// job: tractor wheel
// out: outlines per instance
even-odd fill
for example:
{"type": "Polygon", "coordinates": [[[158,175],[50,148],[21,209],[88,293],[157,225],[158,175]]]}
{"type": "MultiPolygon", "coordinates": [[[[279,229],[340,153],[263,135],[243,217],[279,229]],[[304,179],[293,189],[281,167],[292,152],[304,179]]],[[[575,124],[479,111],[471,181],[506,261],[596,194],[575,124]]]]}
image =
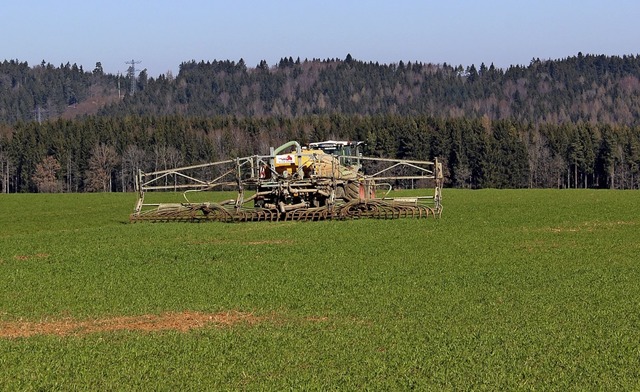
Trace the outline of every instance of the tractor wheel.
{"type": "Polygon", "coordinates": [[[360,184],[356,182],[352,182],[347,184],[346,191],[346,201],[359,199],[359,192],[360,184]]]}

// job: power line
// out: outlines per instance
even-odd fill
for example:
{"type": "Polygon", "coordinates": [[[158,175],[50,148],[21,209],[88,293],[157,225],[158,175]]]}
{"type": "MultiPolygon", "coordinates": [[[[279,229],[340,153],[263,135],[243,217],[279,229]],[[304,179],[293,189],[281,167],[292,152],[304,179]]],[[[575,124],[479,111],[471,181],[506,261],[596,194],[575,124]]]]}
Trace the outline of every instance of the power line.
{"type": "Polygon", "coordinates": [[[132,59],[131,61],[126,61],[125,64],[130,64],[130,65],[127,72],[128,77],[130,77],[131,86],[130,87],[130,94],[132,95],[135,93],[136,89],[135,81],[136,71],[135,64],[138,64],[142,62],[140,61],[136,61],[132,59]]]}
{"type": "Polygon", "coordinates": [[[48,113],[48,110],[43,108],[39,106],[41,105],[36,105],[36,107],[33,111],[35,115],[35,120],[40,124],[42,123],[42,119],[43,115],[44,114],[48,113]]]}

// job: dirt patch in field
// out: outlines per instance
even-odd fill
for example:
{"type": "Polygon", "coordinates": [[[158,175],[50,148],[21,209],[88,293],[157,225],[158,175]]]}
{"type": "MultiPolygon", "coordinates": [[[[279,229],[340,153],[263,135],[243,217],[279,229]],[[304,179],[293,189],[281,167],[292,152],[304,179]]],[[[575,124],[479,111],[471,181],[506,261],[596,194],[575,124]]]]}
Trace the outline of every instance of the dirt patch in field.
{"type": "Polygon", "coordinates": [[[613,221],[609,222],[586,222],[581,225],[572,227],[555,227],[549,228],[546,230],[556,233],[562,233],[585,232],[592,232],[597,230],[615,228],[613,227],[623,226],[636,225],[637,223],[633,221],[613,221]]]}
{"type": "Polygon", "coordinates": [[[192,245],[219,245],[228,244],[231,242],[229,241],[214,239],[210,239],[212,240],[206,240],[190,241],[189,244],[192,245]]]}
{"type": "Polygon", "coordinates": [[[310,322],[326,322],[330,319],[328,317],[324,316],[310,316],[312,317],[307,317],[306,320],[310,322]]]}
{"type": "Polygon", "coordinates": [[[570,241],[561,243],[554,241],[533,240],[531,241],[525,241],[519,244],[515,244],[515,249],[520,250],[524,250],[530,253],[536,253],[552,251],[557,249],[564,248],[576,249],[579,247],[575,241],[570,241]]]}
{"type": "Polygon", "coordinates": [[[15,258],[17,260],[24,261],[32,259],[38,259],[47,258],[51,255],[44,253],[37,253],[39,254],[31,255],[16,255],[15,258]]]}
{"type": "Polygon", "coordinates": [[[294,241],[290,240],[281,239],[271,240],[262,240],[241,242],[228,240],[223,240],[211,239],[213,240],[195,241],[190,242],[191,245],[231,245],[235,244],[248,245],[264,245],[273,244],[277,245],[284,244],[294,244],[294,241]]]}
{"type": "Polygon", "coordinates": [[[243,244],[250,245],[258,245],[277,244],[293,244],[293,240],[262,240],[260,241],[254,241],[246,242],[243,244]]]}
{"type": "Polygon", "coordinates": [[[53,335],[57,336],[82,335],[93,333],[119,331],[123,330],[130,331],[142,331],[149,332],[153,331],[172,330],[183,332],[211,325],[223,327],[242,323],[255,324],[264,320],[250,313],[236,312],[210,313],[188,312],[166,313],[158,315],[126,316],[101,319],[85,320],[65,319],[59,320],[34,322],[24,321],[0,321],[0,338],[13,338],[28,337],[36,335],[53,335]]]}

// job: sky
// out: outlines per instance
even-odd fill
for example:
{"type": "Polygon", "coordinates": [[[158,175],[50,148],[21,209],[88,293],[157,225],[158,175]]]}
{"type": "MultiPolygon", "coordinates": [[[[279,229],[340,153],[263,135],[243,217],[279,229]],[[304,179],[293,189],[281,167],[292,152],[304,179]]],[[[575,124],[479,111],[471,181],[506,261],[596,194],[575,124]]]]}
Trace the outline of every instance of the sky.
{"type": "Polygon", "coordinates": [[[180,64],[187,61],[244,60],[248,67],[254,67],[262,60],[273,66],[283,57],[306,59],[344,58],[350,53],[355,60],[388,64],[404,61],[468,66],[493,63],[496,67],[507,68],[511,65],[528,65],[532,59],[561,59],[578,54],[635,55],[640,53],[640,0],[488,0],[484,1],[462,0],[272,0],[268,1],[228,0],[110,0],[2,0],[0,4],[0,60],[18,60],[34,66],[44,61],[57,66],[70,62],[90,72],[99,61],[107,74],[126,73],[130,61],[135,60],[137,70],[145,69],[151,78],[171,71],[176,76],[180,64]]]}

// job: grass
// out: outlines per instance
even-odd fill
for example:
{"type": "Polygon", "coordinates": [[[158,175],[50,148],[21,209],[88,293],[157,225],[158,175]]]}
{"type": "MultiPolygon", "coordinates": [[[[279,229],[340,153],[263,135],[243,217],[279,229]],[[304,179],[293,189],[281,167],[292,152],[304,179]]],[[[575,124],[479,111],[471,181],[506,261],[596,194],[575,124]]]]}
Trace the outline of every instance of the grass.
{"type": "Polygon", "coordinates": [[[638,389],[640,385],[640,266],[640,207],[637,192],[588,190],[445,190],[442,220],[365,220],[334,222],[127,224],[135,196],[128,194],[0,195],[0,322],[95,319],[186,311],[250,313],[264,321],[226,326],[211,325],[189,331],[117,331],[59,336],[53,334],[19,338],[0,338],[0,385],[7,389],[324,389],[413,389],[427,390],[490,389],[638,389]]]}

